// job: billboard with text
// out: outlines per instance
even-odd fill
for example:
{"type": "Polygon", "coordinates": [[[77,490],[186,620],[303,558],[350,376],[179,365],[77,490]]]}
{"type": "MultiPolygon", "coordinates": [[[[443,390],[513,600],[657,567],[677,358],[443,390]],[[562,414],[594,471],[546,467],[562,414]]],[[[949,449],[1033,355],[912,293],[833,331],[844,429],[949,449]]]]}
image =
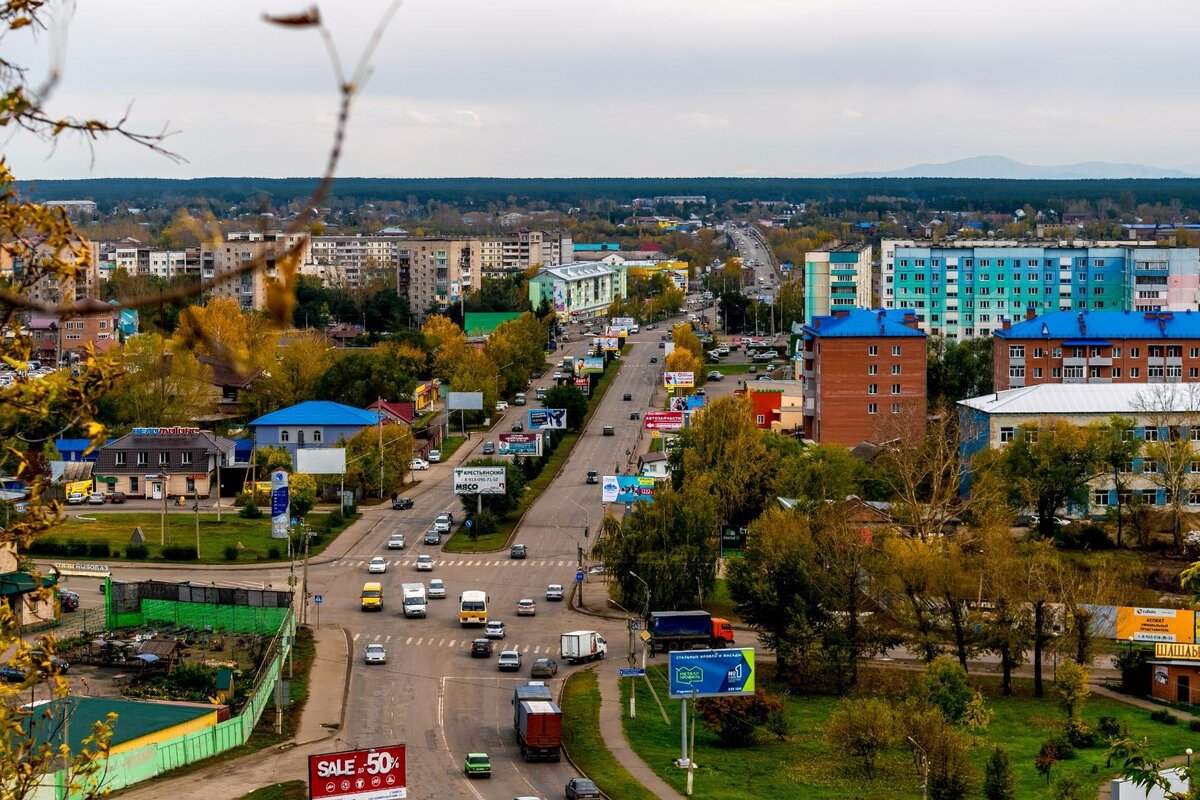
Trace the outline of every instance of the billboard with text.
{"type": "Polygon", "coordinates": [[[504,494],[506,490],[506,469],[502,467],[458,467],[453,470],[453,490],[455,494],[504,494]]]}
{"type": "Polygon", "coordinates": [[[1117,607],[1116,638],[1120,640],[1151,642],[1195,643],[1196,631],[1195,612],[1191,610],[1136,607],[1117,607]]]}
{"type": "Polygon", "coordinates": [[[665,388],[692,388],[695,384],[693,372],[663,372],[664,384],[665,388]]]}
{"type": "Polygon", "coordinates": [[[352,750],[309,756],[309,800],[403,800],[407,799],[406,784],[406,759],[405,744],[366,749],[352,750]]]}
{"type": "Polygon", "coordinates": [[[529,429],[546,429],[565,430],[567,426],[567,415],[565,409],[555,409],[544,408],[540,409],[529,409],[527,413],[529,429]]]}
{"type": "Polygon", "coordinates": [[[601,483],[602,502],[632,503],[637,501],[652,502],[655,485],[655,479],[649,477],[637,476],[604,476],[601,483]]]}
{"type": "Polygon", "coordinates": [[[539,433],[513,433],[511,434],[498,434],[498,454],[502,456],[540,456],[542,451],[541,447],[542,437],[539,433]]]}
{"type": "Polygon", "coordinates": [[[620,351],[620,342],[618,337],[596,337],[593,341],[593,347],[597,349],[608,351],[620,351]]]}
{"type": "Polygon", "coordinates": [[[647,430],[670,431],[678,431],[683,428],[684,420],[684,413],[680,411],[648,411],[643,414],[643,428],[647,430]]]}

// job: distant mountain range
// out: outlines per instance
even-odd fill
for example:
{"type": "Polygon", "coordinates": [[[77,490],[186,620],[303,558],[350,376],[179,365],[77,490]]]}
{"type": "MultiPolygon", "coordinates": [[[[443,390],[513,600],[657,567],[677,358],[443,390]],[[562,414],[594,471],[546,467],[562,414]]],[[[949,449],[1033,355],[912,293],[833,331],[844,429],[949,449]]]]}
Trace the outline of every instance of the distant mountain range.
{"type": "Polygon", "coordinates": [[[840,176],[850,178],[886,177],[907,178],[974,178],[1042,180],[1101,179],[1137,178],[1144,179],[1195,177],[1185,172],[1137,164],[1091,161],[1065,165],[1030,165],[997,154],[967,158],[941,163],[925,163],[893,171],[877,172],[863,172],[840,176]]]}

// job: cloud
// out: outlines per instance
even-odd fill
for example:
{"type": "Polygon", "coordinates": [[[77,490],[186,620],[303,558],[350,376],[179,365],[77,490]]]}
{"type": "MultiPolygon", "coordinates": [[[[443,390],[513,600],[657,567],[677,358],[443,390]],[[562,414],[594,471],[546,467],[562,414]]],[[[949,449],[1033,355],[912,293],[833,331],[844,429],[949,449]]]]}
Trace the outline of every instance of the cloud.
{"type": "Polygon", "coordinates": [[[730,122],[727,117],[700,112],[681,112],[677,116],[683,123],[691,127],[703,129],[722,129],[730,127],[730,122]]]}
{"type": "Polygon", "coordinates": [[[460,123],[472,128],[479,128],[483,126],[483,121],[479,114],[469,109],[458,109],[453,113],[460,119],[460,123]]]}
{"type": "Polygon", "coordinates": [[[843,109],[843,115],[851,119],[861,119],[863,116],[863,111],[856,109],[843,109]]]}

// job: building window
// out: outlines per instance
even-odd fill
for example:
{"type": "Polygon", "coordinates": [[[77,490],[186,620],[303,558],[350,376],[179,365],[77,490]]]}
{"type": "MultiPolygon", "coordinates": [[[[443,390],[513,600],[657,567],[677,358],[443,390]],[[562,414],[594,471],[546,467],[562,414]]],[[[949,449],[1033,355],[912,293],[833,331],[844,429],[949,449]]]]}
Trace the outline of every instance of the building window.
{"type": "Polygon", "coordinates": [[[1140,369],[1135,367],[1130,369],[1130,378],[1135,379],[1140,377],[1140,369]]]}
{"type": "Polygon", "coordinates": [[[1144,440],[1148,442],[1155,442],[1159,440],[1159,431],[1157,427],[1149,427],[1144,429],[1144,440]]]}
{"type": "Polygon", "coordinates": [[[1111,354],[1112,358],[1120,358],[1122,352],[1120,347],[1113,347],[1111,354]]]}
{"type": "Polygon", "coordinates": [[[321,438],[322,434],[321,430],[315,429],[312,433],[312,440],[314,443],[321,442],[321,438]]]}
{"type": "Polygon", "coordinates": [[[1094,491],[1093,496],[1093,504],[1097,506],[1108,506],[1109,494],[1108,490],[1099,489],[1094,491]]]}
{"type": "Polygon", "coordinates": [[[1013,441],[1015,434],[1015,428],[1011,427],[1000,427],[1000,442],[1005,443],[1013,441]]]}
{"type": "Polygon", "coordinates": [[[1143,466],[1142,472],[1148,474],[1158,474],[1158,462],[1152,459],[1143,460],[1142,468],[1143,466]]]}
{"type": "Polygon", "coordinates": [[[290,436],[288,430],[281,430],[279,435],[279,439],[281,443],[286,443],[290,441],[290,436]]]}
{"type": "Polygon", "coordinates": [[[892,384],[891,393],[894,395],[899,395],[901,392],[901,384],[897,383],[892,384]]]}
{"type": "Polygon", "coordinates": [[[1140,348],[1136,347],[1130,347],[1130,357],[1135,359],[1140,357],[1140,348]]]}
{"type": "Polygon", "coordinates": [[[1188,505],[1200,505],[1200,491],[1193,491],[1195,490],[1189,492],[1188,501],[1188,505]]]}
{"type": "Polygon", "coordinates": [[[182,452],[181,455],[181,464],[186,465],[192,465],[192,452],[182,452]]]}
{"type": "Polygon", "coordinates": [[[1038,429],[1029,429],[1025,431],[1025,438],[1027,443],[1033,444],[1037,442],[1038,438],[1038,429]]]}
{"type": "Polygon", "coordinates": [[[148,453],[143,451],[137,453],[137,466],[146,466],[148,463],[148,453]]]}
{"type": "Polygon", "coordinates": [[[1009,378],[1025,378],[1025,366],[1016,365],[1016,366],[1009,366],[1009,378]]]}
{"type": "Polygon", "coordinates": [[[897,357],[901,355],[901,345],[894,345],[892,348],[892,355],[897,357]]]}
{"type": "Polygon", "coordinates": [[[877,403],[870,403],[867,408],[868,410],[868,414],[873,415],[877,414],[877,403]]]}
{"type": "Polygon", "coordinates": [[[891,374],[895,376],[901,374],[901,364],[893,364],[892,367],[891,374]]]}
{"type": "Polygon", "coordinates": [[[868,385],[868,395],[878,395],[878,385],[873,383],[868,385]]]}
{"type": "Polygon", "coordinates": [[[901,405],[898,403],[893,403],[891,407],[891,414],[899,414],[901,410],[901,405]]]}
{"type": "Polygon", "coordinates": [[[868,375],[877,375],[877,364],[869,364],[868,367],[868,375]]]}
{"type": "Polygon", "coordinates": [[[191,494],[196,493],[196,488],[195,479],[191,477],[187,477],[185,480],[185,492],[191,494]]]}
{"type": "Polygon", "coordinates": [[[139,480],[137,476],[130,476],[129,480],[129,484],[130,492],[134,494],[138,493],[139,489],[139,480]]]}
{"type": "Polygon", "coordinates": [[[158,463],[160,466],[169,465],[169,452],[159,452],[158,455],[158,463]]]}
{"type": "Polygon", "coordinates": [[[765,423],[765,415],[760,414],[756,416],[756,424],[761,425],[765,423]]]}
{"type": "Polygon", "coordinates": [[[1121,378],[1122,369],[1118,367],[1114,367],[1112,370],[1112,378],[1121,378]]]}
{"type": "Polygon", "coordinates": [[[868,356],[878,356],[878,345],[869,345],[868,350],[868,356]]]}
{"type": "Polygon", "coordinates": [[[1032,349],[1032,358],[1041,358],[1044,356],[1044,352],[1041,347],[1037,347],[1032,349]]]}
{"type": "Polygon", "coordinates": [[[1040,380],[1043,376],[1043,369],[1040,367],[1035,367],[1033,370],[1033,377],[1040,380]]]}

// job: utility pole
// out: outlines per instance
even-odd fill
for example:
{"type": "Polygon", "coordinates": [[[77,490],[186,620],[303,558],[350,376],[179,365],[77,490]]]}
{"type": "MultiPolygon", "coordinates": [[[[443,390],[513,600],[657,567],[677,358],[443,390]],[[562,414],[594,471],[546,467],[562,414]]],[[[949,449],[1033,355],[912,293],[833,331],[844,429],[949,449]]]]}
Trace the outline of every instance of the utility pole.
{"type": "Polygon", "coordinates": [[[380,406],[380,410],[377,414],[378,422],[378,439],[379,461],[379,497],[383,498],[384,466],[382,428],[383,420],[382,407],[383,399],[379,396],[378,401],[380,406]]]}

